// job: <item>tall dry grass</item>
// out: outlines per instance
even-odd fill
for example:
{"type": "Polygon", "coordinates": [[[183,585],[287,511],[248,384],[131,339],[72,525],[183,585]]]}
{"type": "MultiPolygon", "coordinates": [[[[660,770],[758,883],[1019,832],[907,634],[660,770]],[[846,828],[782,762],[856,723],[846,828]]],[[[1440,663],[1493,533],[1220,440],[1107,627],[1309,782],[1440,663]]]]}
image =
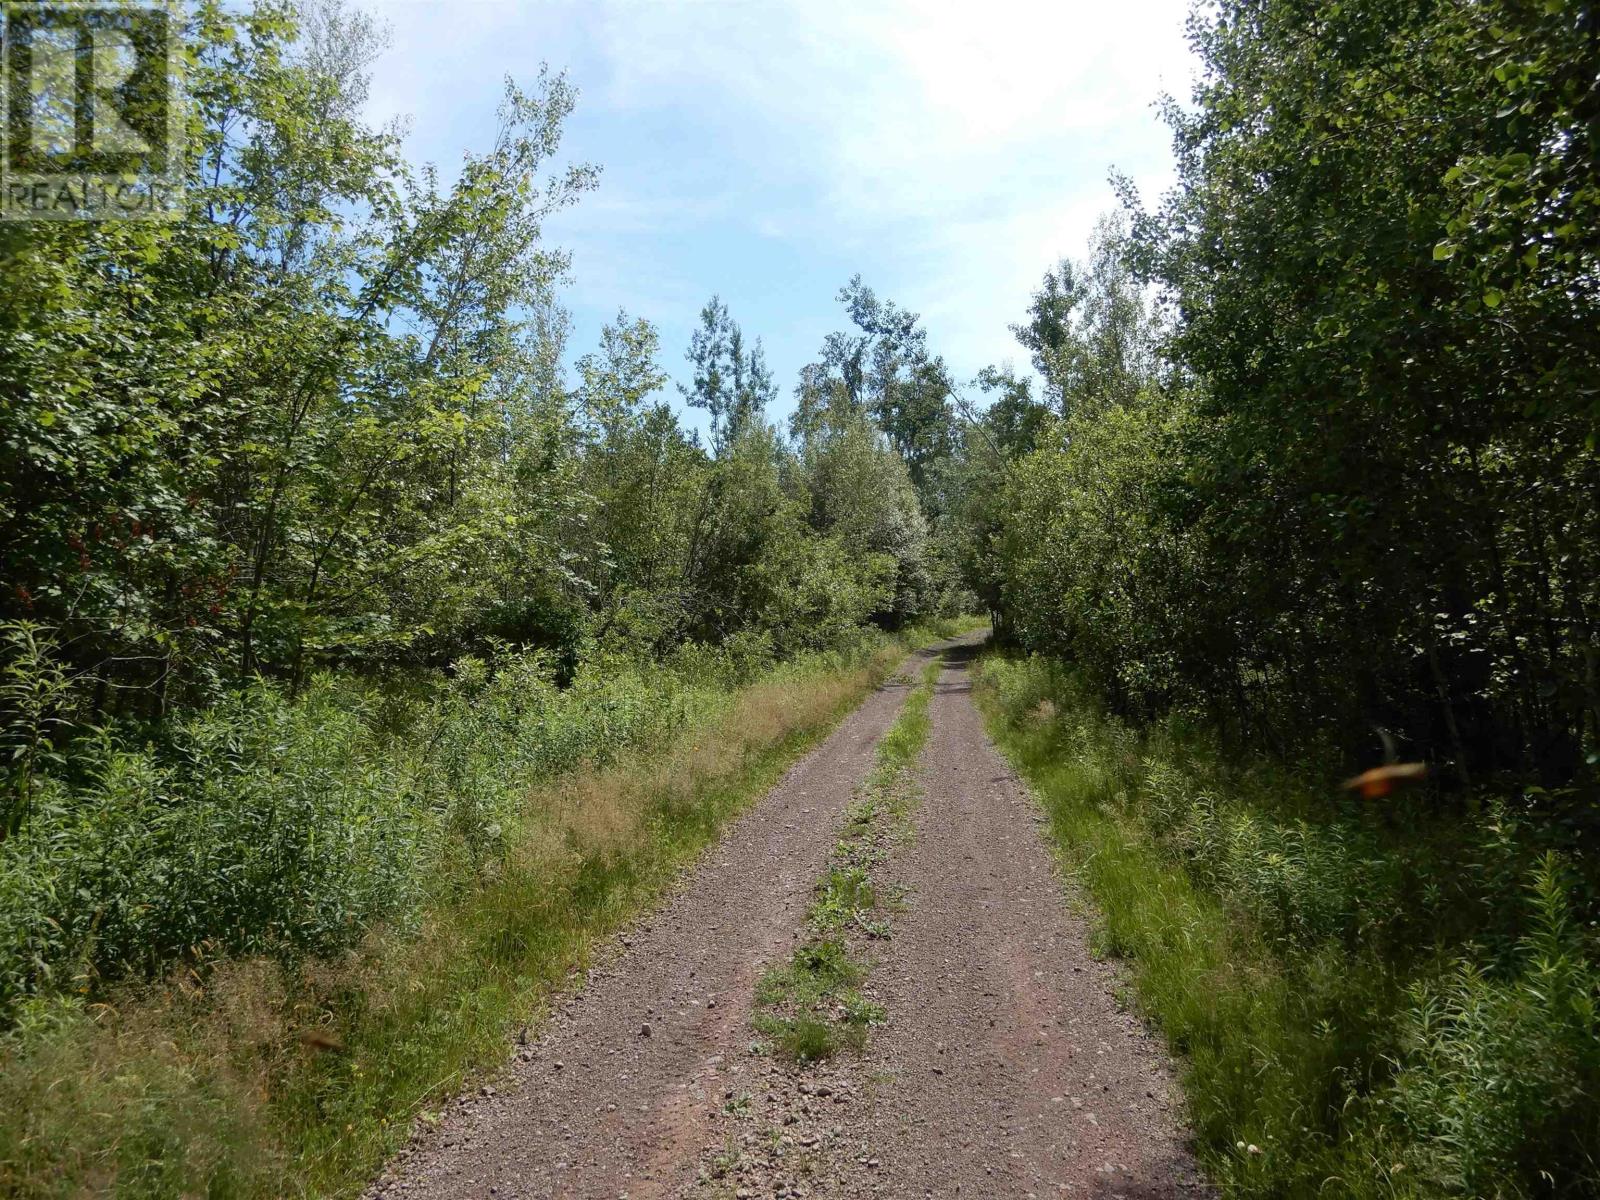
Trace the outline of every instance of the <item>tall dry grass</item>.
{"type": "Polygon", "coordinates": [[[202,946],[160,983],[114,988],[91,1004],[67,994],[29,1001],[0,1045],[0,1194],[30,1198],[90,1195],[260,1197],[350,1194],[475,1072],[503,1061],[523,1023],[537,1023],[553,991],[580,969],[592,944],[642,909],[728,819],[762,793],[904,656],[906,642],[883,639],[845,661],[836,656],[783,666],[712,705],[655,750],[624,750],[605,765],[586,764],[531,787],[502,853],[448,881],[417,921],[375,926],[349,950],[326,958],[211,960],[202,946]]]}

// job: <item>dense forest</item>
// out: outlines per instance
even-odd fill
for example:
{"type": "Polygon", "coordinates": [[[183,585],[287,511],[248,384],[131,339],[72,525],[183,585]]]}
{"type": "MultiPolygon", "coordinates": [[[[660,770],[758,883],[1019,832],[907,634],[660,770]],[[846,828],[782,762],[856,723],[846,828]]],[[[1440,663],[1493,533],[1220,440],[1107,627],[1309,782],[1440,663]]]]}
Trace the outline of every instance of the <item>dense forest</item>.
{"type": "MultiPolygon", "coordinates": [[[[987,612],[998,647],[983,677],[1024,761],[1079,760],[1098,771],[1085,800],[1219,911],[1213,948],[1142,999],[1181,1053],[1206,1162],[1230,1194],[1456,1195],[1579,1195],[1600,1188],[1600,809],[1600,14],[1570,0],[1324,4],[1228,0],[1190,25],[1203,72],[1192,96],[1166,105],[1179,179],[1166,197],[1123,196],[1082,256],[1051,265],[1013,332],[1034,373],[999,364],[958,380],[916,315],[852,277],[838,292],[838,326],[793,383],[789,418],[759,338],[712,296],[687,347],[664,347],[648,316],[619,312],[593,347],[572,347],[560,292],[571,265],[542,229],[602,179],[561,154],[576,89],[558,72],[506,89],[494,143],[467,156],[454,179],[405,161],[398,133],[360,118],[382,31],[340,5],[201,4],[193,11],[188,193],[173,221],[0,224],[0,614],[5,785],[0,811],[0,1190],[67,1195],[92,1177],[131,1194],[272,1194],[296,1155],[316,1158],[340,1187],[370,1167],[425,1077],[468,1069],[494,1021],[478,1013],[444,1065],[418,1048],[445,1035],[402,1001],[357,1001],[372,979],[337,966],[381,943],[428,982],[430,1002],[477,993],[480,947],[509,979],[544,943],[473,925],[449,958],[439,917],[561,887],[572,911],[648,870],[609,843],[528,859],[529,800],[566,773],[617,771],[691,743],[757,691],[818,687],[940,618],[987,612]],[[286,1049],[312,1010],[332,1013],[341,1038],[414,1055],[381,1086],[286,1049]],[[1427,765],[1426,784],[1376,801],[1339,790],[1342,776],[1399,759],[1427,765]],[[665,364],[682,353],[680,402],[705,413],[705,436],[680,420],[665,364]]],[[[1112,913],[1117,950],[1159,962],[1171,940],[1112,913]]],[[[675,793],[638,820],[658,840],[689,802],[675,793]]],[[[729,777],[803,729],[796,723],[716,768],[729,777]]]]}
{"type": "MultiPolygon", "coordinates": [[[[548,170],[575,93],[555,74],[506,93],[495,143],[448,184],[401,161],[393,137],[356,121],[376,34],[368,19],[330,7],[294,13],[266,5],[239,19],[219,7],[202,10],[195,33],[196,177],[181,221],[66,225],[8,233],[6,302],[6,692],[11,773],[4,811],[9,905],[3,1003],[70,975],[89,942],[97,978],[140,959],[149,967],[210,938],[244,950],[284,939],[326,949],[390,902],[382,888],[347,905],[281,873],[305,874],[315,831],[347,830],[356,812],[322,811],[310,780],[299,818],[285,825],[275,784],[254,808],[239,792],[282,772],[281,721],[312,742],[367,723],[364,705],[430,704],[435,684],[517,672],[561,703],[598,692],[557,754],[574,760],[626,732],[635,706],[620,680],[701,646],[735,675],[951,607],[959,585],[929,531],[916,483],[922,462],[895,449],[925,435],[900,396],[940,414],[949,385],[911,318],[853,284],[850,331],[834,336],[808,380],[827,396],[787,440],[762,415],[775,392],[760,346],[714,298],[687,352],[693,379],[683,399],[711,417],[707,442],[684,430],[665,396],[658,335],[648,321],[621,314],[563,378],[564,328],[555,290],[566,260],[539,239],[542,221],[596,184],[587,165],[548,170]],[[174,854],[220,877],[174,887],[174,854]],[[208,903],[191,890],[233,880],[208,903]]],[[[444,779],[436,803],[453,807],[459,780],[444,779]]],[[[399,844],[341,852],[410,854],[399,844]]]]}

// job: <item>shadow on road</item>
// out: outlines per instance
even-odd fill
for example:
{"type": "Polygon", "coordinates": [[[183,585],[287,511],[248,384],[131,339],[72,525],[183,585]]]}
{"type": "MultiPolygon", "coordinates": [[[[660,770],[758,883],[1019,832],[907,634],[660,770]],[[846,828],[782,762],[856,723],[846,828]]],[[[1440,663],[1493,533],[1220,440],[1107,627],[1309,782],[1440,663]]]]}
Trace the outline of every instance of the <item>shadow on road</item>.
{"type": "Polygon", "coordinates": [[[971,691],[972,681],[969,666],[988,645],[988,638],[972,642],[961,642],[943,649],[942,657],[950,672],[942,675],[936,686],[937,694],[963,694],[971,691]]]}

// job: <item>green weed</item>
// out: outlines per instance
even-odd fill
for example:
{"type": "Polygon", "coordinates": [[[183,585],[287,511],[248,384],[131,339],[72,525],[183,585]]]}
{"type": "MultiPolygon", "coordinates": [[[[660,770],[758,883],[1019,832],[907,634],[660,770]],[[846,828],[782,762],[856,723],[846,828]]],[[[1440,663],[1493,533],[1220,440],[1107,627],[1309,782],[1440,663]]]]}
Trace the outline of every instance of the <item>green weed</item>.
{"type": "Polygon", "coordinates": [[[881,903],[869,871],[887,853],[887,840],[895,832],[882,818],[903,826],[918,793],[909,773],[929,731],[928,705],[942,663],[937,658],[925,667],[921,680],[877,748],[873,770],[848,809],[845,827],[808,912],[809,938],[796,950],[790,964],[769,970],[757,984],[755,1025],[780,1055],[799,1063],[818,1061],[844,1048],[860,1049],[870,1026],[886,1018],[884,1010],[861,995],[857,986],[867,972],[867,963],[853,954],[846,936],[853,933],[878,941],[891,935],[888,920],[871,916],[881,903]]]}
{"type": "MultiPolygon", "coordinates": [[[[268,1197],[353,1193],[408,1136],[412,1121],[458,1090],[477,1068],[503,1060],[514,1033],[583,962],[590,944],[637,913],[732,814],[761,794],[906,652],[901,642],[782,665],[742,687],[710,670],[690,675],[658,704],[620,679],[557,694],[526,675],[518,686],[468,678],[444,701],[351,709],[344,693],[312,694],[258,731],[229,734],[219,715],[193,735],[216,744],[221,774],[203,786],[248,814],[261,796],[257,844],[214,840],[203,802],[180,814],[186,851],[264,913],[295,914],[299,953],[233,958],[231,947],[268,946],[258,926],[234,922],[235,937],[201,942],[170,968],[151,958],[152,984],[109,982],[135,965],[119,948],[186,912],[158,889],[157,867],[138,859],[140,804],[92,805],[60,850],[70,868],[80,845],[103,853],[105,868],[150,881],[154,908],[89,909],[84,931],[50,929],[32,963],[60,963],[13,991],[11,1031],[0,1037],[0,1194],[33,1197],[85,1195],[268,1197]],[[296,891],[271,877],[300,847],[296,891]],[[28,999],[43,986],[86,990],[28,999]],[[234,853],[261,871],[224,868],[234,853]],[[564,729],[594,719],[607,734],[564,729]],[[427,737],[394,740],[394,730],[420,728],[427,737]]],[[[116,796],[173,786],[152,779],[151,757],[114,756],[116,796]]],[[[43,896],[36,877],[0,870],[0,921],[43,896]]]]}
{"type": "Polygon", "coordinates": [[[1067,675],[1046,663],[989,657],[981,663],[979,695],[994,736],[1040,796],[1065,872],[1094,902],[1097,948],[1126,960],[1136,1003],[1182,1056],[1183,1080],[1202,1158],[1228,1196],[1521,1196],[1593,1194],[1600,1133],[1600,972],[1593,935],[1576,923],[1568,876],[1557,859],[1531,857],[1503,814],[1491,829],[1440,828],[1416,814],[1366,815],[1276,767],[1224,763],[1202,737],[1176,728],[1136,732],[1102,715],[1067,675]],[[1503,879],[1516,872],[1532,882],[1530,903],[1508,903],[1503,879]]]}

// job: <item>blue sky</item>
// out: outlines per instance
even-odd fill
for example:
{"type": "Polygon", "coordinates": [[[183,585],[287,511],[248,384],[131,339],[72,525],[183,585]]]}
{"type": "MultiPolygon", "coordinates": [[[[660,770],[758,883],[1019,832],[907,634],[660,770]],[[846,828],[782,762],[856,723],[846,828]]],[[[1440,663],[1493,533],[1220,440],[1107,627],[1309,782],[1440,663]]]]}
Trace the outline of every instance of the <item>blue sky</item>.
{"type": "Polygon", "coordinates": [[[684,378],[683,352],[701,304],[719,292],[748,335],[762,337],[784,397],[772,417],[786,415],[797,371],[845,318],[834,294],[857,271],[874,290],[923,315],[932,346],[964,381],[988,363],[1027,364],[1006,326],[1019,319],[1044,270],[1062,255],[1080,256],[1097,215],[1115,206],[1107,174],[1115,166],[1151,198],[1171,182],[1171,143],[1152,106],[1163,90],[1186,97],[1194,67],[1182,31],[1188,0],[1058,3],[708,0],[635,2],[523,0],[382,0],[366,3],[391,28],[392,45],[375,72],[370,108],[374,118],[409,117],[409,156],[449,169],[465,149],[487,146],[504,75],[531,83],[542,61],[567,72],[581,93],[562,152],[603,167],[599,189],[547,226],[548,239],[573,253],[572,280],[562,292],[574,324],[572,356],[584,352],[620,306],[661,329],[665,369],[684,378]]]}

